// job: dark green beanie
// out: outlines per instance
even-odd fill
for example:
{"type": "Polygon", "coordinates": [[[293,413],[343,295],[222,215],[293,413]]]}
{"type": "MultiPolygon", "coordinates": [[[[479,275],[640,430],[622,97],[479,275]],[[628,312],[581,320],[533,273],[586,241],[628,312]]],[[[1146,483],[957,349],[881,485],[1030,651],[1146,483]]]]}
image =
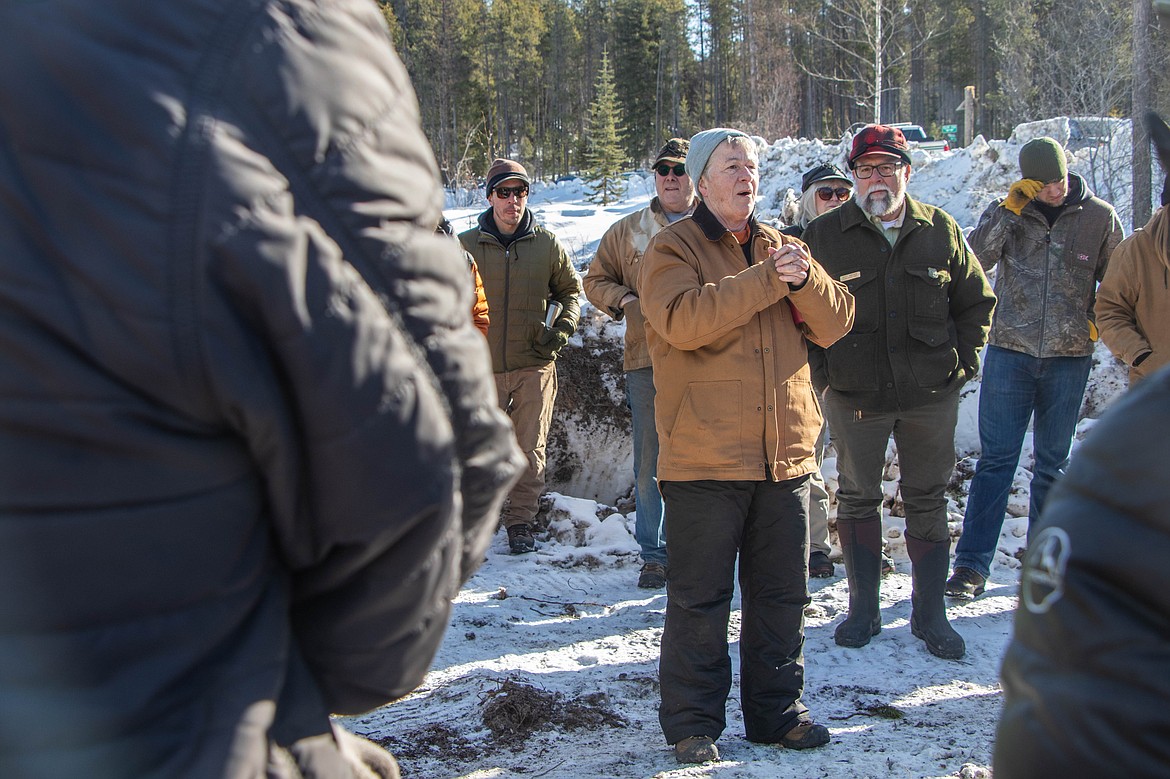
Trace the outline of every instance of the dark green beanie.
{"type": "Polygon", "coordinates": [[[1019,155],[1019,166],[1023,179],[1034,179],[1046,184],[1057,181],[1064,181],[1067,177],[1067,165],[1064,150],[1057,141],[1049,137],[1040,137],[1027,142],[1021,149],[1019,155]]]}

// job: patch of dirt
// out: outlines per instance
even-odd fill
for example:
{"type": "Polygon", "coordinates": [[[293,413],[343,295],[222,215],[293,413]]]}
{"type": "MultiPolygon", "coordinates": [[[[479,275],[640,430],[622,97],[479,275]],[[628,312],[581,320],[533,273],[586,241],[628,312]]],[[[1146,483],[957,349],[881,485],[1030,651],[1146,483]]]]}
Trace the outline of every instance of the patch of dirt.
{"type": "Polygon", "coordinates": [[[658,677],[644,674],[632,674],[623,672],[618,675],[617,680],[633,687],[632,697],[643,699],[657,699],[660,693],[660,687],[658,677]]]}
{"type": "Polygon", "coordinates": [[[551,565],[555,567],[567,569],[574,568],[583,568],[587,570],[596,570],[613,564],[608,562],[593,554],[587,553],[586,554],[576,555],[561,559],[551,561],[551,565]]]}
{"type": "Polygon", "coordinates": [[[582,456],[590,453],[574,451],[567,425],[569,421],[589,437],[598,436],[605,440],[619,434],[628,436],[631,428],[630,413],[624,402],[614,402],[608,385],[624,388],[623,347],[622,342],[587,336],[583,347],[567,346],[557,358],[558,390],[547,447],[546,482],[550,489],[557,489],[557,485],[571,482],[584,466],[582,456]]]}
{"type": "Polygon", "coordinates": [[[402,760],[432,759],[447,761],[451,760],[472,761],[483,755],[484,751],[447,724],[431,724],[417,730],[407,732],[399,737],[392,737],[379,738],[367,736],[402,760]]]}
{"type": "Polygon", "coordinates": [[[574,730],[581,728],[596,729],[602,727],[627,727],[628,721],[612,709],[605,694],[599,692],[567,699],[562,694],[549,692],[508,677],[496,689],[486,693],[482,719],[496,742],[516,748],[521,747],[534,732],[550,729],[574,730]]]}

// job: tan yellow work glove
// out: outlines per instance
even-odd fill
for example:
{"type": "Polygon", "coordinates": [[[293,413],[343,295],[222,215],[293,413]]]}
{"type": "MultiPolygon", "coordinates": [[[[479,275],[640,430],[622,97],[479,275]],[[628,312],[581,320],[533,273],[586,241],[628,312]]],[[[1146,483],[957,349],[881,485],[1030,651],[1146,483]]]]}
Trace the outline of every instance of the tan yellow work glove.
{"type": "Polygon", "coordinates": [[[1002,204],[1004,208],[1018,215],[1022,210],[1045,186],[1043,182],[1033,179],[1021,179],[1012,184],[1008,194],[1002,204]]]}
{"type": "Polygon", "coordinates": [[[1092,319],[1088,320],[1089,334],[1090,340],[1094,342],[1098,341],[1099,337],[1099,332],[1097,327],[1092,319]]]}

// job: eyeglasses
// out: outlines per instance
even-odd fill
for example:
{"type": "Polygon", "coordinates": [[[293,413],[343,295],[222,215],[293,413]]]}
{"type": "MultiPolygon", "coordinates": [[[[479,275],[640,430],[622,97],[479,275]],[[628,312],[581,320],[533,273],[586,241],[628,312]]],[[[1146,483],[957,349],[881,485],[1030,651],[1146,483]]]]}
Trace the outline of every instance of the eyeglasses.
{"type": "Polygon", "coordinates": [[[901,162],[895,163],[885,163],[877,165],[858,165],[854,167],[853,171],[857,179],[869,179],[875,170],[883,177],[891,177],[899,170],[906,166],[901,162]]]}
{"type": "Polygon", "coordinates": [[[817,196],[820,200],[828,202],[835,197],[837,200],[844,201],[848,200],[851,195],[851,189],[844,187],[837,187],[835,188],[826,186],[820,187],[816,190],[817,196]]]}
{"type": "Polygon", "coordinates": [[[503,187],[498,186],[494,188],[494,193],[501,199],[508,200],[514,195],[521,200],[529,195],[529,190],[528,186],[503,187]]]}
{"type": "Polygon", "coordinates": [[[655,167],[656,173],[661,176],[666,177],[672,174],[680,178],[686,175],[686,169],[684,164],[676,164],[672,166],[664,163],[655,167]]]}

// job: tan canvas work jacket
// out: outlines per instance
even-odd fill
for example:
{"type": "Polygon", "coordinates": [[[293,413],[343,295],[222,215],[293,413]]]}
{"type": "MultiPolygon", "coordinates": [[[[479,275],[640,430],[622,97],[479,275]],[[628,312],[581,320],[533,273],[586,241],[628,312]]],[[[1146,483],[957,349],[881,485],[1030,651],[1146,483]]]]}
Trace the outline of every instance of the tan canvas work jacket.
{"type": "Polygon", "coordinates": [[[750,264],[737,241],[701,203],[693,216],[660,231],[647,250],[642,276],[642,303],[657,392],[655,409],[660,445],[658,472],[660,480],[786,480],[813,472],[817,467],[813,448],[823,421],[807,363],[806,339],[827,347],[847,332],[853,323],[853,299],[845,286],[829,277],[814,261],[805,284],[797,291],[781,280],[768,256],[768,249],[798,240],[751,220],[750,264]]]}

